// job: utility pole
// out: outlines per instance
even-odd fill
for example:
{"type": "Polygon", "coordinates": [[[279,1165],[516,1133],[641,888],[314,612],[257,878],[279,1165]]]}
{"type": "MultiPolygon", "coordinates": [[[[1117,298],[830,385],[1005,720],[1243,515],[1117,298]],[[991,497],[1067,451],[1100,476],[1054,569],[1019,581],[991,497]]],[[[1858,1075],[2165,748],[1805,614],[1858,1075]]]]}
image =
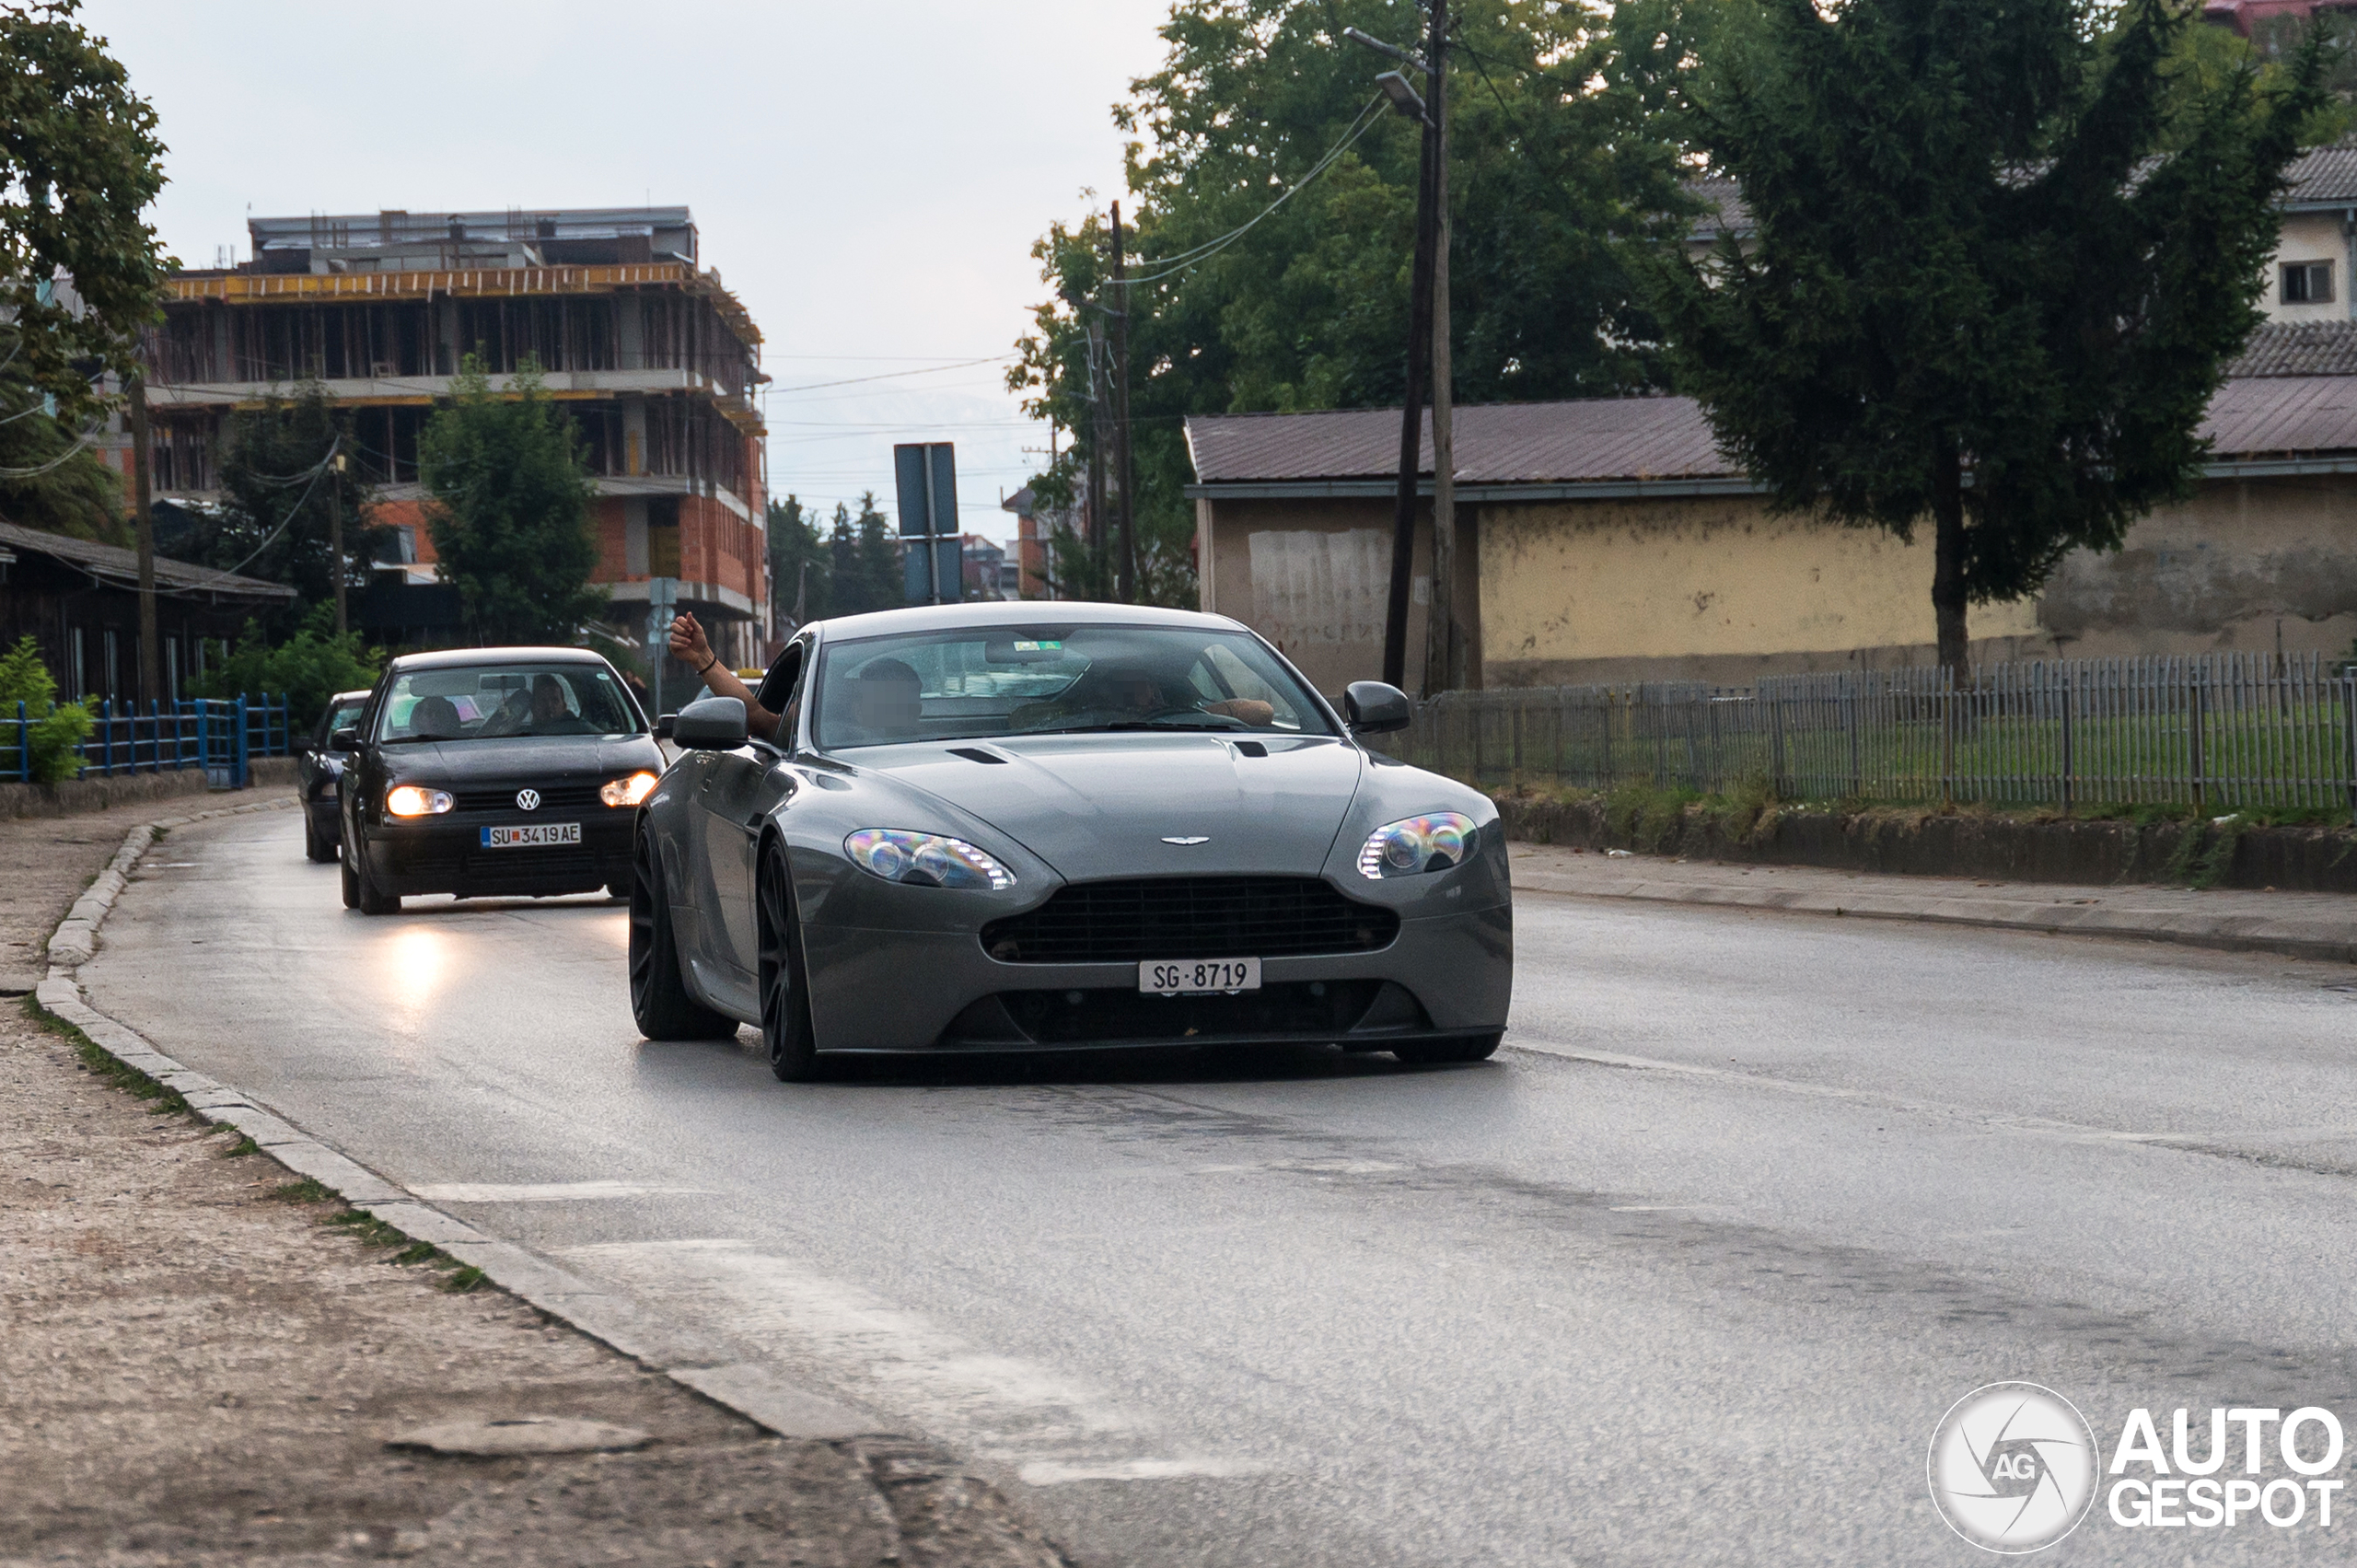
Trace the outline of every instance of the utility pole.
{"type": "MultiPolygon", "coordinates": [[[[1417,494],[1422,437],[1422,399],[1430,363],[1433,282],[1437,243],[1435,177],[1439,153],[1429,108],[1417,104],[1402,110],[1422,121],[1417,207],[1417,233],[1411,279],[1411,321],[1404,389],[1399,475],[1395,501],[1394,537],[1386,621],[1383,678],[1387,684],[1404,689],[1408,620],[1411,603],[1417,494]]],[[[1398,104],[1405,80],[1390,75],[1384,81],[1398,104]]]]}
{"type": "Polygon", "coordinates": [[[1450,334],[1449,261],[1450,244],[1446,74],[1447,0],[1431,0],[1431,30],[1427,52],[1427,135],[1434,149],[1431,182],[1434,234],[1429,320],[1434,471],[1432,601],[1428,610],[1424,693],[1429,696],[1459,686],[1464,676],[1454,620],[1456,520],[1453,488],[1453,396],[1450,334]]]}
{"type": "Polygon", "coordinates": [[[334,577],[335,630],[339,636],[348,631],[347,598],[347,564],[344,554],[341,484],[346,467],[346,456],[331,447],[330,483],[330,541],[334,577]]]}
{"type": "Polygon", "coordinates": [[[134,370],[128,378],[127,390],[134,463],[134,495],[138,580],[138,634],[140,694],[152,703],[163,696],[155,574],[155,548],[149,428],[143,372],[134,370]]]}
{"type": "Polygon", "coordinates": [[[1105,541],[1106,472],[1110,443],[1104,386],[1103,361],[1105,349],[1102,321],[1092,312],[1087,325],[1091,434],[1083,536],[1091,552],[1101,551],[1105,541]]]}
{"type": "Polygon", "coordinates": [[[1129,296],[1127,292],[1122,225],[1119,202],[1111,203],[1112,281],[1118,308],[1113,316],[1114,385],[1118,476],[1120,489],[1118,598],[1124,603],[1135,602],[1137,565],[1130,415],[1129,296]]]}

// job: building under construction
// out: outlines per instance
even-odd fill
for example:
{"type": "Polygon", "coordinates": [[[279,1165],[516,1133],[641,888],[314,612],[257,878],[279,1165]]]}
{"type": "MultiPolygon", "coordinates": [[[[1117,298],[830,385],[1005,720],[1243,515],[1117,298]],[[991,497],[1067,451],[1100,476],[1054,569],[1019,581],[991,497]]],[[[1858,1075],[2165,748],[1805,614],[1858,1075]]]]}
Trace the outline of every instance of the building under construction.
{"type": "Polygon", "coordinates": [[[352,418],[357,451],[379,495],[375,520],[395,528],[401,559],[387,565],[413,581],[431,581],[434,557],[417,472],[418,436],[467,354],[479,354],[495,387],[528,357],[540,366],[548,391],[578,423],[596,484],[601,560],[595,580],[611,591],[615,623],[643,630],[649,577],[678,577],[679,603],[704,621],[721,656],[740,666],[759,660],[766,639],[764,430],[756,406],[761,336],[740,304],[699,261],[696,229],[687,207],[416,214],[401,212],[250,220],[251,260],[233,268],[183,271],[169,279],[164,322],[147,339],[153,484],[158,499],[215,499],[229,414],[316,380],[352,418]]]}

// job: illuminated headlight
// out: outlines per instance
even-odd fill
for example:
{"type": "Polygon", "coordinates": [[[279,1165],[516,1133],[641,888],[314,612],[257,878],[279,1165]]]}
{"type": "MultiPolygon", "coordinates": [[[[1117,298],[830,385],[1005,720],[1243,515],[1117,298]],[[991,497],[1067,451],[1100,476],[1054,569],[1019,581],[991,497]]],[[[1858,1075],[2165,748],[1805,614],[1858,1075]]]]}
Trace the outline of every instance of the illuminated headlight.
{"type": "Polygon", "coordinates": [[[448,792],[405,784],[396,786],[388,792],[385,807],[391,815],[407,818],[446,813],[453,809],[454,798],[448,792]]]}
{"type": "Polygon", "coordinates": [[[1400,820],[1377,829],[1364,842],[1356,861],[1360,874],[1372,880],[1440,871],[1463,864],[1478,830],[1470,818],[1456,813],[1435,813],[1400,820]]]}
{"type": "Polygon", "coordinates": [[[657,775],[650,772],[642,771],[621,778],[610,781],[600,787],[599,796],[605,806],[615,807],[634,807],[642,802],[658,783],[657,775]]]}
{"type": "Polygon", "coordinates": [[[1014,886],[1015,876],[984,851],[956,838],[905,830],[869,829],[853,832],[843,841],[846,852],[863,869],[888,881],[921,886],[999,890],[1014,886]]]}

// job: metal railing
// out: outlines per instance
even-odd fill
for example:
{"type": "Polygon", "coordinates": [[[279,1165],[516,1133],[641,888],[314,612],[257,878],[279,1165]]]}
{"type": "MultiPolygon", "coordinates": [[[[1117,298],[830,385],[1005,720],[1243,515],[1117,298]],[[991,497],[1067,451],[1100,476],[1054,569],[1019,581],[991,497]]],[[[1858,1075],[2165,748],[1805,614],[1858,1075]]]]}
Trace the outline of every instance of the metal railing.
{"type": "MultiPolygon", "coordinates": [[[[294,740],[286,692],[276,695],[151,703],[142,712],[136,704],[104,702],[92,705],[93,727],[79,746],[78,778],[203,768],[213,787],[243,788],[249,782],[251,758],[290,755],[294,740]]],[[[0,714],[0,781],[29,782],[32,777],[31,729],[58,706],[52,702],[38,714],[18,701],[13,714],[0,714]]]]}
{"type": "Polygon", "coordinates": [[[1666,682],[1447,693],[1422,704],[1396,752],[1405,760],[1487,787],[1520,783],[1606,790],[1631,783],[1717,795],[1753,781],[1782,798],[1979,802],[2017,805],[2187,805],[2197,808],[2301,807],[2357,810],[2357,671],[2320,658],[2237,656],[2064,661],[1981,667],[1962,689],[1941,668],[1766,678],[1747,688],[1666,682]]]}

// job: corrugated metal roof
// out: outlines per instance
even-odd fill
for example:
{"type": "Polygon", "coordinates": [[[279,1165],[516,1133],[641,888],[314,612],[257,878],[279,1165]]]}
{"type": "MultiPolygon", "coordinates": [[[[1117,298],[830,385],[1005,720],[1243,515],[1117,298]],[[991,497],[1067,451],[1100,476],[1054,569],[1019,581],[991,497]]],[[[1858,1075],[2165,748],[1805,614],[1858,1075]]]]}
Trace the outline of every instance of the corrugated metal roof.
{"type": "Polygon", "coordinates": [[[2269,377],[2293,376],[2334,376],[2357,374],[2357,321],[2264,323],[2257,329],[2227,367],[2228,377],[2269,377]]]}
{"type": "MultiPolygon", "coordinates": [[[[1604,483],[1730,479],[1740,471],[1719,453],[1699,406],[1690,398],[1659,397],[1463,407],[1456,411],[1457,482],[1469,486],[1604,483]]],[[[1385,479],[1397,473],[1400,415],[1396,409],[1288,414],[1217,415],[1190,418],[1185,428],[1200,484],[1259,484],[1385,479]]],[[[2212,460],[2330,452],[2357,453],[2357,375],[2282,376],[2228,380],[2213,400],[2200,431],[2213,442],[2212,460]]],[[[1427,414],[1419,471],[1431,470],[1430,422],[1427,414]]]]}
{"type": "MultiPolygon", "coordinates": [[[[0,522],[0,545],[47,554],[113,585],[136,587],[138,579],[137,555],[134,551],[0,522]]],[[[155,561],[155,577],[158,589],[179,595],[204,592],[245,599],[291,599],[296,594],[292,587],[158,556],[155,561]]]]}

